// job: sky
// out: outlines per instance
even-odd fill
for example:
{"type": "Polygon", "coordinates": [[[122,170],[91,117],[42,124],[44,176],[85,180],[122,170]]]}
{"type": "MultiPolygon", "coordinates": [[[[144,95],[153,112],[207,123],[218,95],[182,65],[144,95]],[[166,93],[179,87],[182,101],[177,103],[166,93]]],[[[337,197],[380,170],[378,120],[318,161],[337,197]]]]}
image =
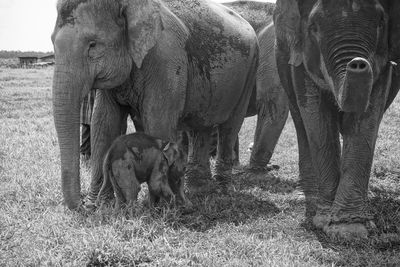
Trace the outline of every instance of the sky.
{"type": "MultiPolygon", "coordinates": [[[[57,0],[0,0],[0,50],[40,51],[45,52],[52,51],[53,49],[52,43],[50,37],[57,17],[56,6],[57,0]]],[[[223,2],[228,0],[213,0],[219,2],[223,2]]],[[[265,0],[271,2],[276,2],[273,0],[265,0]]]]}

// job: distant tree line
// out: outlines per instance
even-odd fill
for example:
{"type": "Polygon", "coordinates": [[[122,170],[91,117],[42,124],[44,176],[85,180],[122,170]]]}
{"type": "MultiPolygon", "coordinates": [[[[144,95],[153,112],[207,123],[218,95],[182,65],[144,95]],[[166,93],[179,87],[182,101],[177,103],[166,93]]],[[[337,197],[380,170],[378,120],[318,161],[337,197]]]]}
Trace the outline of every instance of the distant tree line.
{"type": "Polygon", "coordinates": [[[9,59],[21,57],[26,56],[32,56],[41,57],[53,54],[53,52],[46,52],[28,51],[23,51],[25,52],[19,51],[12,51],[0,50],[0,58],[5,59],[9,59]]]}

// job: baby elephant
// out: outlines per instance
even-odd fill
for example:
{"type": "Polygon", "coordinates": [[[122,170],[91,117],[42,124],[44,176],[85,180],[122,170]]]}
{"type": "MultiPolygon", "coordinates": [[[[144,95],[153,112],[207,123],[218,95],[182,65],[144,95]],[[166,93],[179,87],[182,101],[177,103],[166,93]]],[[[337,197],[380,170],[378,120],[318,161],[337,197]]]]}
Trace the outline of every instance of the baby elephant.
{"type": "Polygon", "coordinates": [[[119,136],[113,143],[109,149],[104,159],[103,166],[103,174],[104,178],[103,185],[99,193],[96,205],[100,205],[101,197],[108,181],[112,183],[116,198],[115,210],[121,209],[121,204],[126,204],[130,207],[136,202],[139,191],[143,182],[147,182],[150,196],[150,201],[152,205],[158,202],[161,197],[168,201],[175,201],[186,206],[190,206],[191,204],[184,194],[184,169],[186,157],[176,143],[171,143],[158,139],[154,138],[143,133],[135,132],[137,133],[119,136]]]}

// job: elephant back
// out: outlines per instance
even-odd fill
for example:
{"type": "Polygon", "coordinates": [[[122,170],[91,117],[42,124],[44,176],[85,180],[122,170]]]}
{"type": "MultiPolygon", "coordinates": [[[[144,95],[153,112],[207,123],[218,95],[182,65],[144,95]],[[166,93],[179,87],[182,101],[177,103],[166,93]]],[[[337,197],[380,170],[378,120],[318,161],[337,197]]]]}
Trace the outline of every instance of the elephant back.
{"type": "Polygon", "coordinates": [[[235,11],[251,24],[254,30],[258,33],[267,25],[272,21],[272,17],[275,7],[275,3],[264,2],[248,1],[237,1],[233,2],[222,3],[226,6],[235,11]]]}

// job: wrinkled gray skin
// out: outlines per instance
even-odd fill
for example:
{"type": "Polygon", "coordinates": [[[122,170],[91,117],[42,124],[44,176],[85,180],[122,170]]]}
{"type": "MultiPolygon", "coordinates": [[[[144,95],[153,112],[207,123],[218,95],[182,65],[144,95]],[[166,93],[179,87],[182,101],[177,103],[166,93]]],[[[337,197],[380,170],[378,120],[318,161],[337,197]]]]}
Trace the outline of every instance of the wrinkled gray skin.
{"type": "Polygon", "coordinates": [[[391,61],[400,63],[400,1],[394,0],[383,1],[367,0],[278,0],[274,16],[277,38],[276,57],[281,82],[289,97],[291,114],[295,123],[299,147],[299,168],[301,183],[307,198],[307,215],[314,216],[313,221],[316,227],[321,228],[330,235],[348,238],[367,236],[371,218],[366,212],[366,203],[369,178],[378,129],[384,112],[399,91],[399,72],[391,61]],[[343,139],[343,146],[339,140],[340,133],[343,139]]]}
{"type": "MultiPolygon", "coordinates": [[[[247,1],[236,1],[223,4],[233,9],[249,22],[257,33],[260,47],[259,64],[257,71],[257,79],[256,86],[257,90],[256,97],[251,98],[246,116],[251,116],[258,115],[252,150],[249,165],[250,169],[265,169],[271,158],[288,116],[289,108],[286,94],[281,85],[277,69],[274,49],[275,39],[275,32],[274,25],[272,21],[272,14],[275,7],[274,3],[247,1]]],[[[237,160],[239,151],[235,151],[237,160]]]]}
{"type": "MultiPolygon", "coordinates": [[[[92,207],[102,183],[102,160],[111,143],[120,133],[122,122],[128,114],[140,116],[146,134],[165,140],[176,141],[178,130],[189,131],[189,161],[186,175],[189,187],[193,192],[201,191],[209,185],[211,174],[208,159],[209,146],[207,139],[213,126],[218,125],[219,137],[215,178],[224,190],[229,183],[232,165],[232,148],[246,112],[249,100],[255,84],[255,72],[258,56],[258,44],[255,32],[245,20],[220,4],[201,0],[170,1],[166,3],[155,0],[59,0],[57,22],[52,36],[56,60],[53,84],[53,97],[54,119],[60,147],[62,189],[66,205],[72,210],[80,206],[79,133],[79,111],[81,100],[92,88],[98,89],[93,110],[91,138],[92,144],[92,175],[87,207],[92,207]]],[[[112,186],[107,184],[106,196],[112,197],[112,186]]]]}

